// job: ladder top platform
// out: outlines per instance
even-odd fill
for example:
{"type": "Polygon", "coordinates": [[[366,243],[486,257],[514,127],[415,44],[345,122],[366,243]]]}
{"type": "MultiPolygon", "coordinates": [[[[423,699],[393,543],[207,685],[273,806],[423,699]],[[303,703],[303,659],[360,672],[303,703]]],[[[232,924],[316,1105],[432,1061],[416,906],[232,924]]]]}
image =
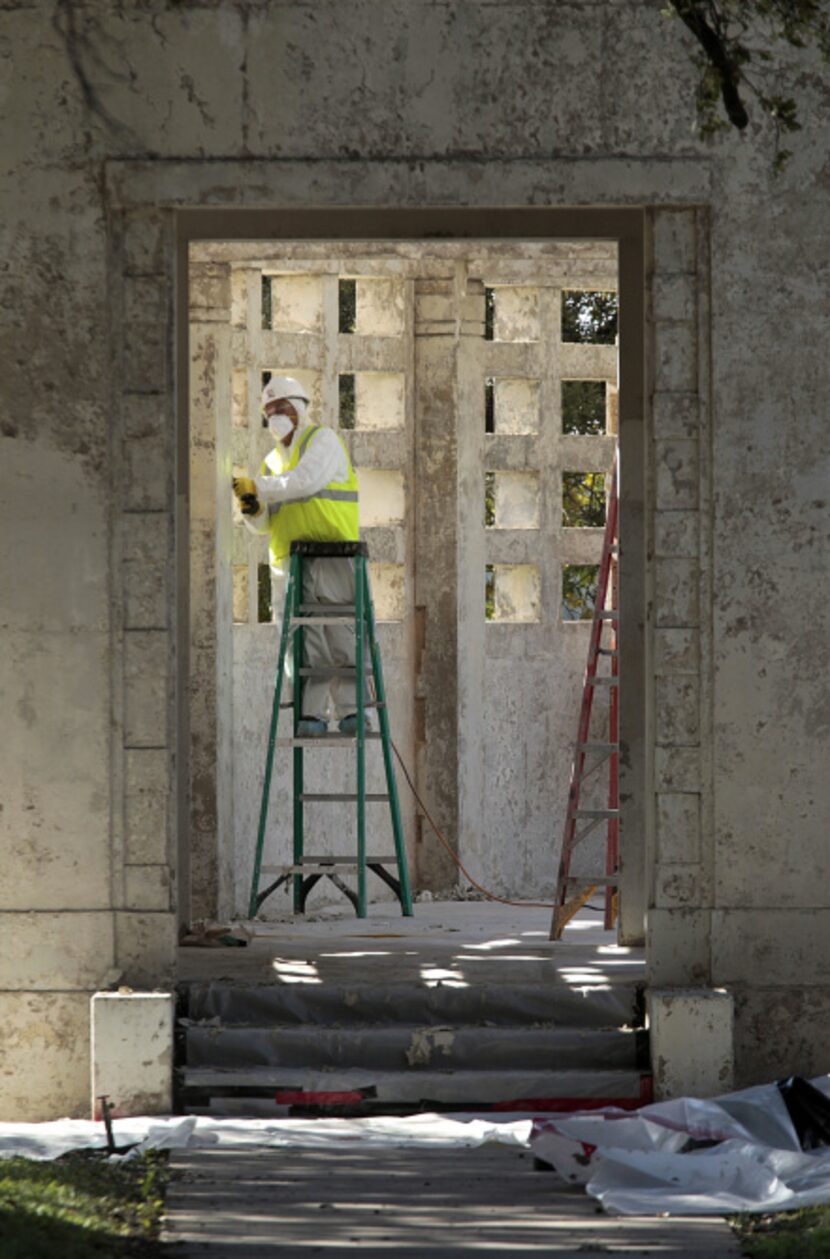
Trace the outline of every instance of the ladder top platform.
{"type": "Polygon", "coordinates": [[[322,542],[304,541],[292,541],[290,549],[291,555],[299,555],[305,558],[320,558],[324,557],[339,558],[348,558],[360,555],[368,558],[368,546],[366,542],[356,541],[322,542]]]}

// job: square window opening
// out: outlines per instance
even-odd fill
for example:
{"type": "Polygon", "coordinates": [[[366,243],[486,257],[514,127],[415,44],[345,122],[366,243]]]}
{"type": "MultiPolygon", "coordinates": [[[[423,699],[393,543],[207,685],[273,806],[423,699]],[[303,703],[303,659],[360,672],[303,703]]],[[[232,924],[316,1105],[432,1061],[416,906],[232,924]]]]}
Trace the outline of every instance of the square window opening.
{"type": "Polygon", "coordinates": [[[578,621],[593,619],[599,572],[599,564],[564,564],[563,568],[562,587],[562,621],[578,621]]]}
{"type": "Polygon", "coordinates": [[[618,323],[618,301],[616,293],[607,291],[565,290],[562,297],[561,337],[563,342],[612,345],[616,343],[618,323]]]}
{"type": "Polygon", "coordinates": [[[526,564],[494,564],[485,566],[485,617],[487,621],[518,624],[523,623],[536,623],[540,621],[541,598],[540,572],[536,565],[526,564]]]}
{"type": "Polygon", "coordinates": [[[495,499],[495,488],[496,476],[495,472],[485,472],[484,505],[484,523],[486,528],[490,528],[494,527],[496,522],[495,499]]]}
{"type": "Polygon", "coordinates": [[[272,594],[270,566],[266,563],[258,563],[257,568],[257,623],[270,623],[273,619],[272,594]]]}
{"type": "Polygon", "coordinates": [[[564,434],[586,435],[590,436],[606,434],[607,428],[607,385],[605,381],[589,380],[563,380],[561,389],[562,430],[564,434]]]}
{"type": "Polygon", "coordinates": [[[338,285],[338,329],[340,334],[354,334],[356,328],[357,306],[357,283],[355,279],[346,279],[340,278],[338,285]]]}
{"type": "Polygon", "coordinates": [[[339,375],[338,387],[339,391],[339,404],[338,417],[339,427],[344,430],[354,430],[356,422],[356,396],[355,375],[351,373],[344,373],[339,375]]]}
{"type": "Polygon", "coordinates": [[[272,330],[272,325],[273,308],[272,295],[271,277],[267,275],[263,275],[261,281],[261,326],[263,330],[272,330]]]}
{"type": "Polygon", "coordinates": [[[495,380],[492,376],[485,379],[485,433],[490,434],[495,433],[495,380]]]}
{"type": "Polygon", "coordinates": [[[605,527],[607,498],[606,479],[604,473],[588,472],[562,472],[562,526],[568,528],[601,528],[605,527]]]}

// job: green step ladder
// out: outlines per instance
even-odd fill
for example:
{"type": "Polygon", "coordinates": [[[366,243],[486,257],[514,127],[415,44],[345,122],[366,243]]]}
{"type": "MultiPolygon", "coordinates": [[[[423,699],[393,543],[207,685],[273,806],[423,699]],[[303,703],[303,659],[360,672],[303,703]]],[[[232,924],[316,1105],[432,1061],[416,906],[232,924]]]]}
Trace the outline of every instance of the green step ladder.
{"type": "Polygon", "coordinates": [[[404,916],[412,916],[412,899],[394,767],[383,674],[368,573],[368,546],[360,542],[327,543],[296,541],[292,543],[268,744],[248,917],[253,918],[267,898],[288,880],[293,880],[294,913],[304,913],[309,892],[325,876],[352,901],[359,919],[367,916],[367,870],[371,870],[396,892],[404,916]],[[302,716],[302,678],[313,677],[355,676],[356,688],[357,735],[332,734],[306,738],[297,737],[297,728],[302,716]],[[262,866],[275,749],[278,745],[293,748],[293,864],[281,866],[262,866]],[[304,852],[304,803],[322,801],[355,803],[357,818],[357,857],[311,856],[304,852]],[[355,561],[355,604],[303,603],[303,562],[317,558],[340,558],[355,561]],[[307,793],[304,789],[304,751],[333,748],[356,748],[356,793],[307,793]],[[355,633],[355,665],[338,668],[305,666],[303,638],[306,625],[353,624],[355,633]],[[395,848],[394,856],[366,855],[366,804],[389,801],[395,848]],[[387,793],[375,794],[366,792],[366,742],[378,738],[382,743],[387,793]],[[291,738],[276,738],[280,707],[293,708],[293,732],[291,738]],[[292,653],[293,703],[280,704],[289,649],[292,653]],[[377,708],[381,733],[366,732],[366,707],[377,708]],[[357,895],[340,877],[339,872],[357,874],[357,895]],[[366,702],[366,674],[373,676],[375,699],[366,702]],[[279,876],[260,891],[261,876],[275,874],[279,876]],[[386,868],[395,864],[397,878],[386,868]]]}

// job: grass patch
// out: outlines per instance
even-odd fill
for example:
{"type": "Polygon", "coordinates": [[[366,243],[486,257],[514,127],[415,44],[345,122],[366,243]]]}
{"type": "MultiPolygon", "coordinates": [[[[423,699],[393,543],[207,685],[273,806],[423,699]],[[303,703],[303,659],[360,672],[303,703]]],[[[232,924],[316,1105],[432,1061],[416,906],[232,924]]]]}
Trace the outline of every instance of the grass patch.
{"type": "Polygon", "coordinates": [[[753,1259],[830,1259],[830,1205],[822,1205],[768,1215],[742,1215],[734,1217],[731,1222],[742,1244],[743,1253],[753,1259]]]}
{"type": "Polygon", "coordinates": [[[158,1253],[157,1242],[169,1174],[167,1153],[153,1151],[123,1163],[109,1163],[100,1153],[75,1152],[50,1161],[33,1160],[20,1157],[0,1160],[0,1254],[3,1259],[70,1259],[148,1257],[158,1253]]]}

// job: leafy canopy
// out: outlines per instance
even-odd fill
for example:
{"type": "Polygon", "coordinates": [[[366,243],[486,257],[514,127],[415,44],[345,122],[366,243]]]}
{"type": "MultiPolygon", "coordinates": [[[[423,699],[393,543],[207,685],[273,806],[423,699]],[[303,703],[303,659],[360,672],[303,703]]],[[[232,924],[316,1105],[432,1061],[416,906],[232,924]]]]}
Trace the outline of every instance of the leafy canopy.
{"type": "Polygon", "coordinates": [[[761,110],[775,125],[774,171],[782,169],[792,152],[781,144],[783,136],[801,129],[796,100],[781,87],[781,72],[773,50],[783,43],[795,48],[816,47],[826,61],[830,61],[830,15],[826,0],[670,0],[663,16],[680,18],[698,42],[699,50],[695,60],[699,73],[697,92],[698,119],[701,135],[710,137],[731,125],[742,131],[749,123],[746,95],[754,97],[761,110]]]}

